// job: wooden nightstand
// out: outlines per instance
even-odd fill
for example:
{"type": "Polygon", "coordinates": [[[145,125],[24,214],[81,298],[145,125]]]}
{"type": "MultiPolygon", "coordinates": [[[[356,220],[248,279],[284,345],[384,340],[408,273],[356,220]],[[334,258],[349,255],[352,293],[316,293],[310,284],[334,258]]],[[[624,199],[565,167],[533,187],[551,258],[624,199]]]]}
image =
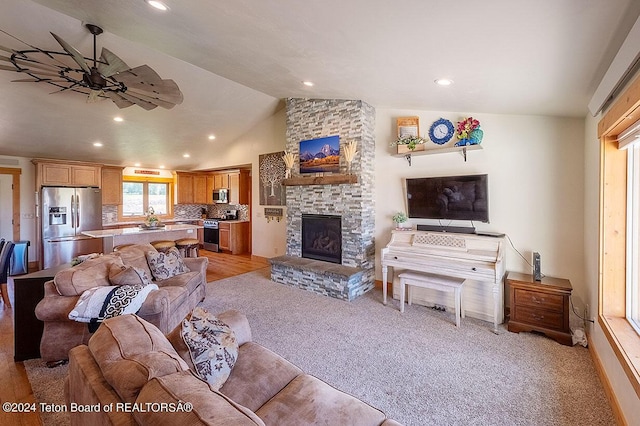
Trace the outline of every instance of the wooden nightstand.
{"type": "Polygon", "coordinates": [[[562,344],[572,346],[572,338],[569,326],[569,300],[572,290],[571,282],[566,279],[549,277],[545,277],[540,281],[535,281],[532,275],[510,272],[506,276],[506,283],[509,287],[510,293],[510,317],[506,328],[511,332],[530,331],[536,331],[544,334],[562,344]]]}

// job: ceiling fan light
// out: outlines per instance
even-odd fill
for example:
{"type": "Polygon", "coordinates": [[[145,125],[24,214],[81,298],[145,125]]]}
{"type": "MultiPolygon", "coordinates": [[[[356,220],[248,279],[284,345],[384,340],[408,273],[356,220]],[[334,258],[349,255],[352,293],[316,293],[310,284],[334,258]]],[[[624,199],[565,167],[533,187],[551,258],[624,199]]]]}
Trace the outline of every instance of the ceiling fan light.
{"type": "Polygon", "coordinates": [[[156,0],[145,0],[147,4],[156,9],[163,11],[167,11],[169,9],[168,8],[165,4],[160,1],[156,0]]]}

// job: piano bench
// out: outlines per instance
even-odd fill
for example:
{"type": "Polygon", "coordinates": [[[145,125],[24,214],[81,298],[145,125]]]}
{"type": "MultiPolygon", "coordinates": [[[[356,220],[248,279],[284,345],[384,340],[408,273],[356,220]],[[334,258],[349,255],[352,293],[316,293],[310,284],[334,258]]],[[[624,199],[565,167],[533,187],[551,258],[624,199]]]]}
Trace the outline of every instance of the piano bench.
{"type": "Polygon", "coordinates": [[[404,272],[399,275],[400,281],[400,311],[404,313],[405,291],[408,286],[408,304],[411,305],[412,301],[412,287],[419,287],[454,293],[456,326],[460,328],[460,323],[461,317],[465,318],[465,313],[461,306],[461,291],[465,280],[456,278],[426,273],[410,272],[404,272]]]}

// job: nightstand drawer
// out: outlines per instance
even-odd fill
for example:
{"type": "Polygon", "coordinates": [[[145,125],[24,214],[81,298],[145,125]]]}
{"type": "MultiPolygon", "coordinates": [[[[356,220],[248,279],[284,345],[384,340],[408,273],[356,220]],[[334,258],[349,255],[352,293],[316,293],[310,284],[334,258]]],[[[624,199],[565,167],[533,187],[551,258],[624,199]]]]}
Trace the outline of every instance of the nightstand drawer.
{"type": "Polygon", "coordinates": [[[534,326],[562,330],[564,325],[564,314],[562,313],[538,309],[540,308],[533,308],[517,305],[513,308],[511,313],[513,321],[525,323],[534,326]]]}
{"type": "Polygon", "coordinates": [[[517,305],[523,305],[556,311],[562,313],[564,309],[564,295],[551,294],[519,289],[514,289],[515,303],[517,305]]]}

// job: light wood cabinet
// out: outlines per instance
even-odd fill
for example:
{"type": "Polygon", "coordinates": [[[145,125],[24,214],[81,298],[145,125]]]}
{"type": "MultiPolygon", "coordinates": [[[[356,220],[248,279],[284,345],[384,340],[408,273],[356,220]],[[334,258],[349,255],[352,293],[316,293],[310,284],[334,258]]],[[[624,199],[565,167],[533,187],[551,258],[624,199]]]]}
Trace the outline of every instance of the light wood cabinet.
{"type": "Polygon", "coordinates": [[[214,189],[229,188],[229,174],[227,173],[215,173],[214,176],[214,189]]]}
{"type": "Polygon", "coordinates": [[[233,172],[228,174],[229,184],[229,204],[249,204],[251,180],[251,178],[248,170],[239,170],[241,171],[233,172]]]}
{"type": "Polygon", "coordinates": [[[194,204],[194,195],[193,186],[194,178],[193,174],[187,173],[177,173],[177,197],[176,204],[194,204]]]}
{"type": "Polygon", "coordinates": [[[36,160],[32,160],[36,164],[37,172],[36,184],[38,188],[42,186],[84,186],[101,187],[101,165],[96,165],[65,162],[59,162],[47,160],[36,160]]]}
{"type": "Polygon", "coordinates": [[[102,169],[102,205],[118,205],[122,204],[122,186],[123,168],[121,167],[104,166],[102,169]]]}
{"type": "Polygon", "coordinates": [[[248,240],[249,222],[219,222],[219,248],[222,250],[231,252],[233,254],[240,254],[248,252],[248,240]]]}
{"type": "Polygon", "coordinates": [[[207,197],[207,175],[203,174],[196,174],[193,178],[193,200],[195,204],[205,204],[209,203],[209,197],[207,197]]]}
{"type": "Polygon", "coordinates": [[[209,175],[205,173],[189,173],[177,172],[177,204],[207,204],[211,203],[211,192],[208,188],[210,184],[209,179],[209,175]]]}

